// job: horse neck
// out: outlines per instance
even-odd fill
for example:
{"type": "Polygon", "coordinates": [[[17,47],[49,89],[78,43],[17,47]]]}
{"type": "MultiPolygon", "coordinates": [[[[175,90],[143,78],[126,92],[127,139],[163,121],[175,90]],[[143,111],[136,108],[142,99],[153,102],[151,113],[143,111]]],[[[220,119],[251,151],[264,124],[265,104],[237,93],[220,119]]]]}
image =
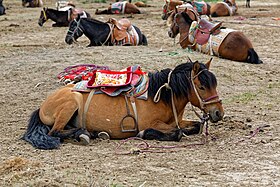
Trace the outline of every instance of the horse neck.
{"type": "Polygon", "coordinates": [[[68,12],[66,11],[60,11],[52,9],[47,9],[46,11],[47,17],[55,22],[60,21],[68,21],[68,12]]]}
{"type": "Polygon", "coordinates": [[[182,48],[186,48],[188,45],[192,44],[189,40],[188,38],[189,34],[190,25],[189,25],[186,23],[181,23],[179,28],[180,38],[179,37],[180,44],[182,48]]]}
{"type": "Polygon", "coordinates": [[[112,42],[109,40],[105,43],[104,43],[108,37],[109,33],[111,32],[110,29],[109,25],[106,23],[101,22],[97,21],[88,21],[88,19],[81,19],[80,27],[82,30],[85,36],[86,36],[97,45],[101,45],[103,44],[105,45],[112,42]]]}
{"type": "Polygon", "coordinates": [[[186,105],[189,101],[189,97],[191,86],[185,73],[187,72],[182,72],[172,73],[171,76],[170,82],[168,82],[168,76],[170,72],[170,70],[166,69],[159,72],[153,73],[149,73],[149,82],[148,93],[152,100],[156,97],[160,97],[160,100],[170,105],[172,104],[172,98],[174,101],[174,103],[176,107],[177,112],[179,113],[184,110],[184,109],[186,105]],[[172,90],[173,94],[172,96],[170,89],[165,89],[167,88],[162,86],[166,84],[168,83],[172,90]],[[157,95],[159,91],[160,95],[157,95]]]}

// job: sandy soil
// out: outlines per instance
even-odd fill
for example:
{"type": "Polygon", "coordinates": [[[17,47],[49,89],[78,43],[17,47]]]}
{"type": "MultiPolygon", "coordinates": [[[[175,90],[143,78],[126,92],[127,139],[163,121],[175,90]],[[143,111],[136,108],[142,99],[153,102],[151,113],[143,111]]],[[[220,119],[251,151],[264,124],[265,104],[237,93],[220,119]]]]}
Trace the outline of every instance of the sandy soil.
{"type": "MultiPolygon", "coordinates": [[[[1,134],[0,143],[0,186],[280,186],[280,139],[279,94],[280,88],[278,63],[280,42],[280,22],[271,18],[280,16],[280,2],[276,0],[270,0],[266,1],[258,0],[251,1],[252,8],[245,9],[245,0],[236,1],[239,6],[238,15],[233,17],[215,18],[215,20],[223,20],[226,27],[243,31],[250,39],[264,64],[254,65],[222,59],[215,57],[211,67],[219,82],[218,89],[223,100],[224,108],[226,113],[223,121],[216,124],[210,124],[210,132],[214,138],[209,138],[206,144],[198,146],[186,146],[190,144],[200,143],[203,136],[199,135],[183,138],[181,142],[166,142],[148,141],[150,145],[163,146],[172,145],[178,147],[170,150],[159,149],[160,153],[144,153],[129,155],[116,155],[116,150],[119,140],[102,141],[98,140],[91,141],[90,146],[81,146],[70,143],[65,143],[57,150],[46,151],[34,149],[31,145],[19,139],[25,131],[30,114],[39,107],[46,96],[61,86],[55,76],[67,66],[78,64],[89,63],[109,66],[113,69],[121,69],[133,64],[140,64],[144,70],[161,69],[167,67],[172,68],[186,60],[188,56],[193,59],[205,62],[211,57],[206,55],[181,49],[167,34],[168,29],[161,17],[162,0],[147,1],[154,7],[141,8],[145,14],[135,15],[130,20],[146,34],[149,43],[149,47],[99,47],[85,48],[89,41],[86,37],[80,38],[78,44],[69,47],[64,40],[68,28],[51,28],[52,21],[48,21],[43,27],[39,27],[37,23],[41,8],[21,8],[21,1],[15,0],[3,1],[7,8],[7,15],[0,17],[0,82],[2,82],[0,96],[0,130],[1,134]],[[240,16],[246,17],[243,21],[236,20],[240,16]]],[[[106,22],[109,16],[94,16],[95,9],[107,7],[107,4],[83,0],[78,2],[77,6],[85,9],[96,18],[106,22]]],[[[131,142],[121,147],[121,151],[128,151],[136,148],[137,142],[131,142]]],[[[195,119],[194,114],[187,105],[185,118],[195,119]]],[[[54,7],[55,0],[46,2],[47,7],[54,7]]],[[[123,17],[117,14],[116,18],[123,17]]]]}

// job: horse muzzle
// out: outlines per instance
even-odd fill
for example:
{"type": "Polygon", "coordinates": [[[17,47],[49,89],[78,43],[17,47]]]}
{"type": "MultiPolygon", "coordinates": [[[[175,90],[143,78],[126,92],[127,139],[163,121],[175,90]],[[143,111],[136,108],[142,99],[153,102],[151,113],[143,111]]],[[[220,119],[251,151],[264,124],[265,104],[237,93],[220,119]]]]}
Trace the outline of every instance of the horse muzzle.
{"type": "Polygon", "coordinates": [[[168,16],[168,15],[163,13],[161,17],[163,21],[164,20],[167,20],[168,16]]]}
{"type": "Polygon", "coordinates": [[[224,113],[223,109],[217,109],[209,111],[208,115],[210,120],[212,123],[216,123],[221,120],[223,119],[224,113]]]}
{"type": "Polygon", "coordinates": [[[168,36],[171,38],[175,38],[176,36],[170,29],[168,32],[168,36]]]}
{"type": "Polygon", "coordinates": [[[73,44],[74,40],[73,37],[69,36],[66,36],[65,41],[66,43],[70,45],[73,44]]]}

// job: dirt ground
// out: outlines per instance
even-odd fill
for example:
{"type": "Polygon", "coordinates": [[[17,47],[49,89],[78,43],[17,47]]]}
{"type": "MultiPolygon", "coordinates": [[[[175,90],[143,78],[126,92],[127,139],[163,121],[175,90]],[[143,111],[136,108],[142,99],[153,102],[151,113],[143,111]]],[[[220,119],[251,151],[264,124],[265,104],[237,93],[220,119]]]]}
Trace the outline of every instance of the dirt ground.
{"type": "MultiPolygon", "coordinates": [[[[159,149],[159,153],[144,153],[129,155],[122,155],[116,154],[116,149],[126,151],[134,149],[139,142],[131,141],[119,148],[120,140],[114,140],[107,141],[93,140],[89,146],[82,146],[64,142],[58,150],[47,151],[35,149],[29,144],[19,139],[25,131],[30,114],[39,107],[42,101],[52,92],[61,86],[55,76],[66,67],[72,65],[88,63],[109,66],[113,69],[121,69],[130,65],[139,64],[146,71],[175,66],[186,61],[188,56],[192,59],[206,62],[210,56],[186,50],[182,50],[177,42],[167,36],[168,29],[161,17],[162,0],[147,1],[153,7],[141,8],[144,14],[132,16],[131,21],[141,29],[148,38],[149,46],[129,47],[85,47],[89,42],[86,37],[79,38],[78,43],[71,46],[67,45],[64,40],[68,28],[51,28],[52,21],[48,21],[43,27],[39,27],[37,23],[41,8],[23,8],[19,0],[7,0],[3,3],[7,8],[7,14],[0,17],[0,82],[2,82],[0,96],[0,130],[1,134],[0,143],[0,186],[280,186],[280,138],[279,94],[280,88],[278,63],[280,42],[280,21],[271,19],[280,17],[280,0],[257,0],[251,1],[251,9],[245,9],[245,0],[237,1],[239,8],[237,16],[232,17],[214,18],[223,22],[226,27],[243,31],[253,43],[255,49],[264,63],[260,65],[255,65],[227,60],[215,57],[211,68],[218,80],[218,91],[223,100],[225,112],[224,120],[216,124],[210,124],[210,132],[213,138],[208,138],[207,144],[194,146],[186,145],[200,143],[203,136],[199,135],[183,138],[181,142],[166,142],[148,141],[149,145],[160,146],[174,146],[178,148],[170,149],[159,149]],[[246,19],[241,21],[241,16],[246,19]]],[[[102,15],[94,16],[95,8],[106,8],[108,3],[91,3],[85,0],[75,1],[77,6],[85,9],[97,19],[105,21],[110,17],[102,15]]],[[[184,117],[191,119],[196,119],[188,105],[184,117]]],[[[55,0],[45,2],[46,6],[54,8],[55,0]]],[[[121,15],[115,15],[114,18],[121,18],[121,15]]]]}

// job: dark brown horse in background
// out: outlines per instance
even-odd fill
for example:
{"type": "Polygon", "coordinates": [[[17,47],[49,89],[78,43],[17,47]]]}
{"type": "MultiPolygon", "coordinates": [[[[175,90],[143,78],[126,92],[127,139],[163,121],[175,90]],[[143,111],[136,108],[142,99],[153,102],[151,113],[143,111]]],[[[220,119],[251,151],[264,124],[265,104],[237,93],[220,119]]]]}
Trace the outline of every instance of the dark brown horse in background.
{"type": "Polygon", "coordinates": [[[235,0],[224,0],[223,2],[219,2],[213,5],[210,10],[211,14],[212,17],[216,17],[229,16],[235,15],[238,9],[238,7],[236,3],[235,4],[235,0]]]}
{"type": "Polygon", "coordinates": [[[96,9],[95,15],[96,14],[141,14],[141,13],[137,6],[131,3],[127,2],[115,2],[117,3],[109,4],[111,5],[107,8],[109,9],[101,10],[96,9]]]}
{"type": "Polygon", "coordinates": [[[105,94],[93,94],[90,98],[89,93],[72,91],[73,85],[69,85],[58,90],[52,94],[42,103],[41,107],[32,114],[27,130],[22,138],[37,148],[44,149],[52,149],[57,148],[62,140],[66,138],[74,138],[83,143],[89,143],[89,138],[97,138],[96,133],[105,132],[113,139],[122,139],[138,135],[138,137],[145,139],[151,139],[175,141],[179,141],[183,133],[190,134],[199,132],[201,123],[196,121],[187,121],[183,119],[186,104],[190,102],[194,106],[199,107],[210,120],[212,122],[219,122],[223,117],[224,113],[221,101],[216,91],[217,83],[216,77],[209,70],[211,60],[205,64],[197,62],[190,62],[179,65],[173,69],[164,69],[159,72],[148,73],[149,86],[148,87],[148,100],[134,98],[134,103],[137,108],[137,112],[134,112],[135,122],[130,118],[124,119],[128,114],[128,110],[133,111],[131,102],[126,98],[128,93],[121,94],[117,96],[111,97],[105,94]],[[122,127],[133,128],[135,124],[137,128],[133,131],[124,131],[122,127]]]}
{"type": "Polygon", "coordinates": [[[41,0],[22,0],[22,6],[27,7],[42,7],[43,5],[43,1],[41,0]]]}
{"type": "MultiPolygon", "coordinates": [[[[253,48],[252,44],[250,41],[242,32],[233,30],[220,42],[217,52],[219,54],[213,53],[220,57],[236,61],[239,61],[257,64],[263,63],[262,62],[253,48]]],[[[190,40],[190,34],[195,31],[189,29],[194,21],[200,22],[200,19],[196,13],[192,9],[188,9],[183,12],[176,12],[172,13],[173,22],[168,33],[170,38],[175,38],[179,33],[180,35],[179,42],[182,48],[189,48],[198,50],[202,47],[196,43],[196,38],[193,43],[190,40]]],[[[213,35],[211,31],[207,31],[202,35],[209,34],[213,35]]],[[[211,48],[214,48],[210,42],[210,50],[209,54],[211,54],[211,48]]]]}

